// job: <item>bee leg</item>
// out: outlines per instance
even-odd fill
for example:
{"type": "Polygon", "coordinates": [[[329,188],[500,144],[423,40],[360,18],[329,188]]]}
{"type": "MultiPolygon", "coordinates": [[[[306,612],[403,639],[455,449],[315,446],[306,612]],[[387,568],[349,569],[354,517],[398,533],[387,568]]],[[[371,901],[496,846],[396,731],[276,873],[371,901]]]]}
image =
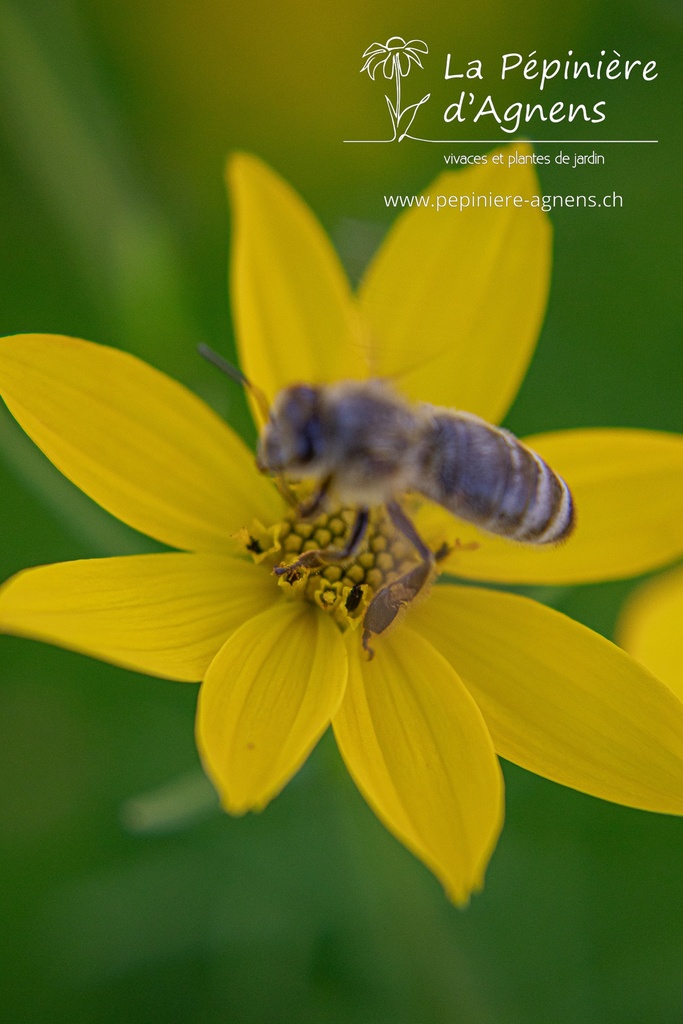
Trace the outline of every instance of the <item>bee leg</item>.
{"type": "Polygon", "coordinates": [[[275,485],[279,493],[286,503],[293,507],[297,505],[297,499],[293,492],[282,477],[275,477],[274,480],[275,485]]]}
{"type": "Polygon", "coordinates": [[[365,535],[369,520],[369,508],[359,508],[356,514],[356,518],[348,539],[343,549],[331,548],[310,550],[305,552],[295,561],[287,565],[278,566],[273,569],[273,573],[278,576],[287,575],[299,569],[316,569],[328,564],[347,561],[353,557],[359,548],[365,535]]]}
{"type": "Polygon", "coordinates": [[[435,555],[422,539],[411,521],[397,502],[388,502],[386,506],[388,514],[393,524],[413,545],[422,559],[420,563],[396,580],[379,590],[369,605],[364,618],[362,644],[370,659],[374,656],[374,651],[369,645],[370,638],[383,632],[390,626],[402,608],[412,602],[432,576],[434,564],[439,557],[445,557],[441,550],[435,555]]]}
{"type": "Polygon", "coordinates": [[[403,534],[413,545],[424,560],[433,563],[435,557],[434,554],[425,542],[421,538],[412,522],[397,502],[392,501],[387,503],[386,508],[390,518],[393,524],[399,532],[403,534]]]}
{"type": "Polygon", "coordinates": [[[369,604],[363,622],[362,646],[371,660],[374,655],[374,651],[369,644],[371,637],[383,633],[391,624],[401,610],[412,602],[431,577],[434,563],[430,560],[424,560],[397,580],[380,589],[369,604]]]}
{"type": "Polygon", "coordinates": [[[313,494],[309,500],[301,503],[296,511],[301,518],[309,518],[319,511],[324,501],[326,495],[332,483],[333,477],[331,475],[323,480],[317,491],[313,494]]]}
{"type": "Polygon", "coordinates": [[[444,541],[439,548],[434,552],[434,561],[437,563],[444,560],[451,552],[454,546],[444,541]]]}

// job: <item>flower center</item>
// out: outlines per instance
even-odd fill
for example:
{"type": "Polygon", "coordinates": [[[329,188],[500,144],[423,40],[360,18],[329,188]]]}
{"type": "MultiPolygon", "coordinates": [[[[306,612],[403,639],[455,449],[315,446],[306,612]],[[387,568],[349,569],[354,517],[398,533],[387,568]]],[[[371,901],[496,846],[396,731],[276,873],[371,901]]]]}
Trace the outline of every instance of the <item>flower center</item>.
{"type": "MultiPolygon", "coordinates": [[[[372,509],[366,534],[359,550],[354,556],[313,569],[297,567],[279,577],[273,576],[273,583],[281,588],[286,598],[312,601],[322,610],[332,615],[340,629],[354,628],[360,623],[371,600],[380,589],[402,576],[421,561],[413,545],[395,528],[382,508],[372,509]]],[[[267,528],[255,521],[249,531],[243,530],[236,536],[256,562],[271,572],[275,567],[295,562],[302,553],[311,550],[343,549],[355,522],[356,512],[353,508],[342,508],[308,519],[300,518],[295,509],[286,514],[282,521],[267,528]]]]}

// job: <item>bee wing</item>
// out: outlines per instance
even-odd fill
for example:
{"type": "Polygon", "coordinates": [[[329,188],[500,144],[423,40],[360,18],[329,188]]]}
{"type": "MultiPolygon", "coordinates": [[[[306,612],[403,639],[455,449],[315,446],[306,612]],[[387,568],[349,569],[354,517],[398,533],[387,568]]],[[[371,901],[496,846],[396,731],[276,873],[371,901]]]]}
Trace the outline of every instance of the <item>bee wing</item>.
{"type": "MultiPolygon", "coordinates": [[[[361,281],[358,296],[362,316],[372,342],[372,367],[376,375],[396,380],[409,397],[438,405],[467,409],[494,423],[502,420],[518,388],[536,344],[546,306],[551,266],[551,231],[549,219],[532,201],[539,196],[539,185],[532,167],[525,164],[507,167],[507,150],[501,152],[503,164],[492,164],[492,154],[485,165],[441,175],[422,196],[399,197],[396,206],[403,209],[361,281]],[[491,209],[492,197],[519,196],[523,204],[491,209]]],[[[517,145],[519,154],[529,147],[517,145]]]]}

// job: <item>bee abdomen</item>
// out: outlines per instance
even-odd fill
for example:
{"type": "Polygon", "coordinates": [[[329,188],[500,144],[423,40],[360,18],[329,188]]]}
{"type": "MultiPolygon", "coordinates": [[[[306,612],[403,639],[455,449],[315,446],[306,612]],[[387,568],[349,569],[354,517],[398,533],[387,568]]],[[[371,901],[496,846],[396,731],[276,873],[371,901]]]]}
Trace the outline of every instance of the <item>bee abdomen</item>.
{"type": "Polygon", "coordinates": [[[566,483],[537,455],[508,432],[490,425],[477,417],[461,413],[439,412],[433,416],[430,434],[426,444],[424,474],[419,491],[460,517],[488,531],[525,543],[542,544],[557,542],[567,537],[573,528],[574,516],[572,496],[566,483]]]}

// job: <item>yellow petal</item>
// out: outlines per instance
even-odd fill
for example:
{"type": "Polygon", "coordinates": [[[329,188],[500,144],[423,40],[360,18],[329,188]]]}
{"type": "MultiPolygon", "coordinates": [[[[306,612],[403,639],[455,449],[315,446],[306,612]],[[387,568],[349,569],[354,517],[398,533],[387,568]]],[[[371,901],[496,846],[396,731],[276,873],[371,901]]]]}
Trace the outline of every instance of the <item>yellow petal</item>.
{"type": "Polygon", "coordinates": [[[227,810],[233,814],[262,809],[297,771],[328,724],[342,699],[347,673],[346,657],[341,635],[331,619],[305,602],[280,603],[251,619],[232,635],[210,666],[199,694],[196,728],[197,744],[206,770],[215,785],[227,810]]]}
{"type": "Polygon", "coordinates": [[[471,587],[437,586],[428,601],[412,610],[411,622],[453,664],[479,705],[500,755],[540,775],[595,796],[629,806],[667,813],[683,814],[683,704],[663,684],[612,643],[560,613],[523,597],[471,587]]]}
{"type": "Polygon", "coordinates": [[[348,638],[349,676],[346,693],[333,725],[340,751],[354,780],[374,811],[391,832],[434,872],[456,904],[466,903],[472,891],[479,889],[503,820],[503,795],[501,774],[487,729],[477,708],[455,671],[419,634],[403,626],[389,636],[377,638],[375,660],[365,662],[356,634],[348,638]]]}
{"type": "Polygon", "coordinates": [[[568,482],[575,500],[577,526],[568,540],[554,547],[523,545],[487,535],[468,524],[461,523],[436,506],[425,506],[415,518],[419,529],[433,543],[440,537],[458,538],[460,545],[441,567],[463,578],[523,584],[570,584],[622,578],[642,573],[674,560],[683,553],[683,437],[674,434],[622,429],[585,429],[541,435],[524,439],[568,482]]]}
{"type": "Polygon", "coordinates": [[[683,701],[683,566],[673,571],[662,575],[638,587],[627,602],[617,628],[617,641],[661,680],[683,701]]]}
{"type": "MultiPolygon", "coordinates": [[[[518,195],[524,200],[539,194],[539,184],[533,169],[527,165],[506,166],[510,149],[502,149],[503,165],[494,164],[490,153],[487,165],[441,175],[427,190],[431,207],[414,207],[399,217],[365,276],[359,292],[360,307],[369,326],[375,353],[374,374],[395,378],[398,386],[414,399],[471,411],[494,423],[502,419],[515,396],[537,342],[546,307],[551,265],[551,228],[547,215],[527,204],[517,208],[436,208],[437,196],[518,195]]],[[[515,145],[517,152],[530,153],[530,147],[515,145]]]]}
{"type": "Polygon", "coordinates": [[[59,470],[99,504],[127,524],[171,546],[193,550],[232,551],[230,535],[256,517],[268,520],[279,516],[280,503],[271,485],[256,472],[252,455],[236,435],[202,401],[178,383],[128,353],[76,339],[50,335],[22,335],[0,339],[0,394],[19,423],[59,470]]]}
{"type": "Polygon", "coordinates": [[[228,164],[228,184],[232,200],[233,220],[231,295],[241,365],[247,377],[272,400],[274,394],[288,382],[328,382],[338,379],[367,376],[349,285],[332,245],[311,211],[286,182],[255,157],[237,153],[228,164]]]}
{"type": "Polygon", "coordinates": [[[217,651],[236,628],[276,599],[278,592],[268,574],[248,561],[226,556],[166,553],[138,556],[95,559],[49,565],[23,571],[0,588],[0,630],[49,642],[138,671],[180,680],[200,681],[217,651]]]}

